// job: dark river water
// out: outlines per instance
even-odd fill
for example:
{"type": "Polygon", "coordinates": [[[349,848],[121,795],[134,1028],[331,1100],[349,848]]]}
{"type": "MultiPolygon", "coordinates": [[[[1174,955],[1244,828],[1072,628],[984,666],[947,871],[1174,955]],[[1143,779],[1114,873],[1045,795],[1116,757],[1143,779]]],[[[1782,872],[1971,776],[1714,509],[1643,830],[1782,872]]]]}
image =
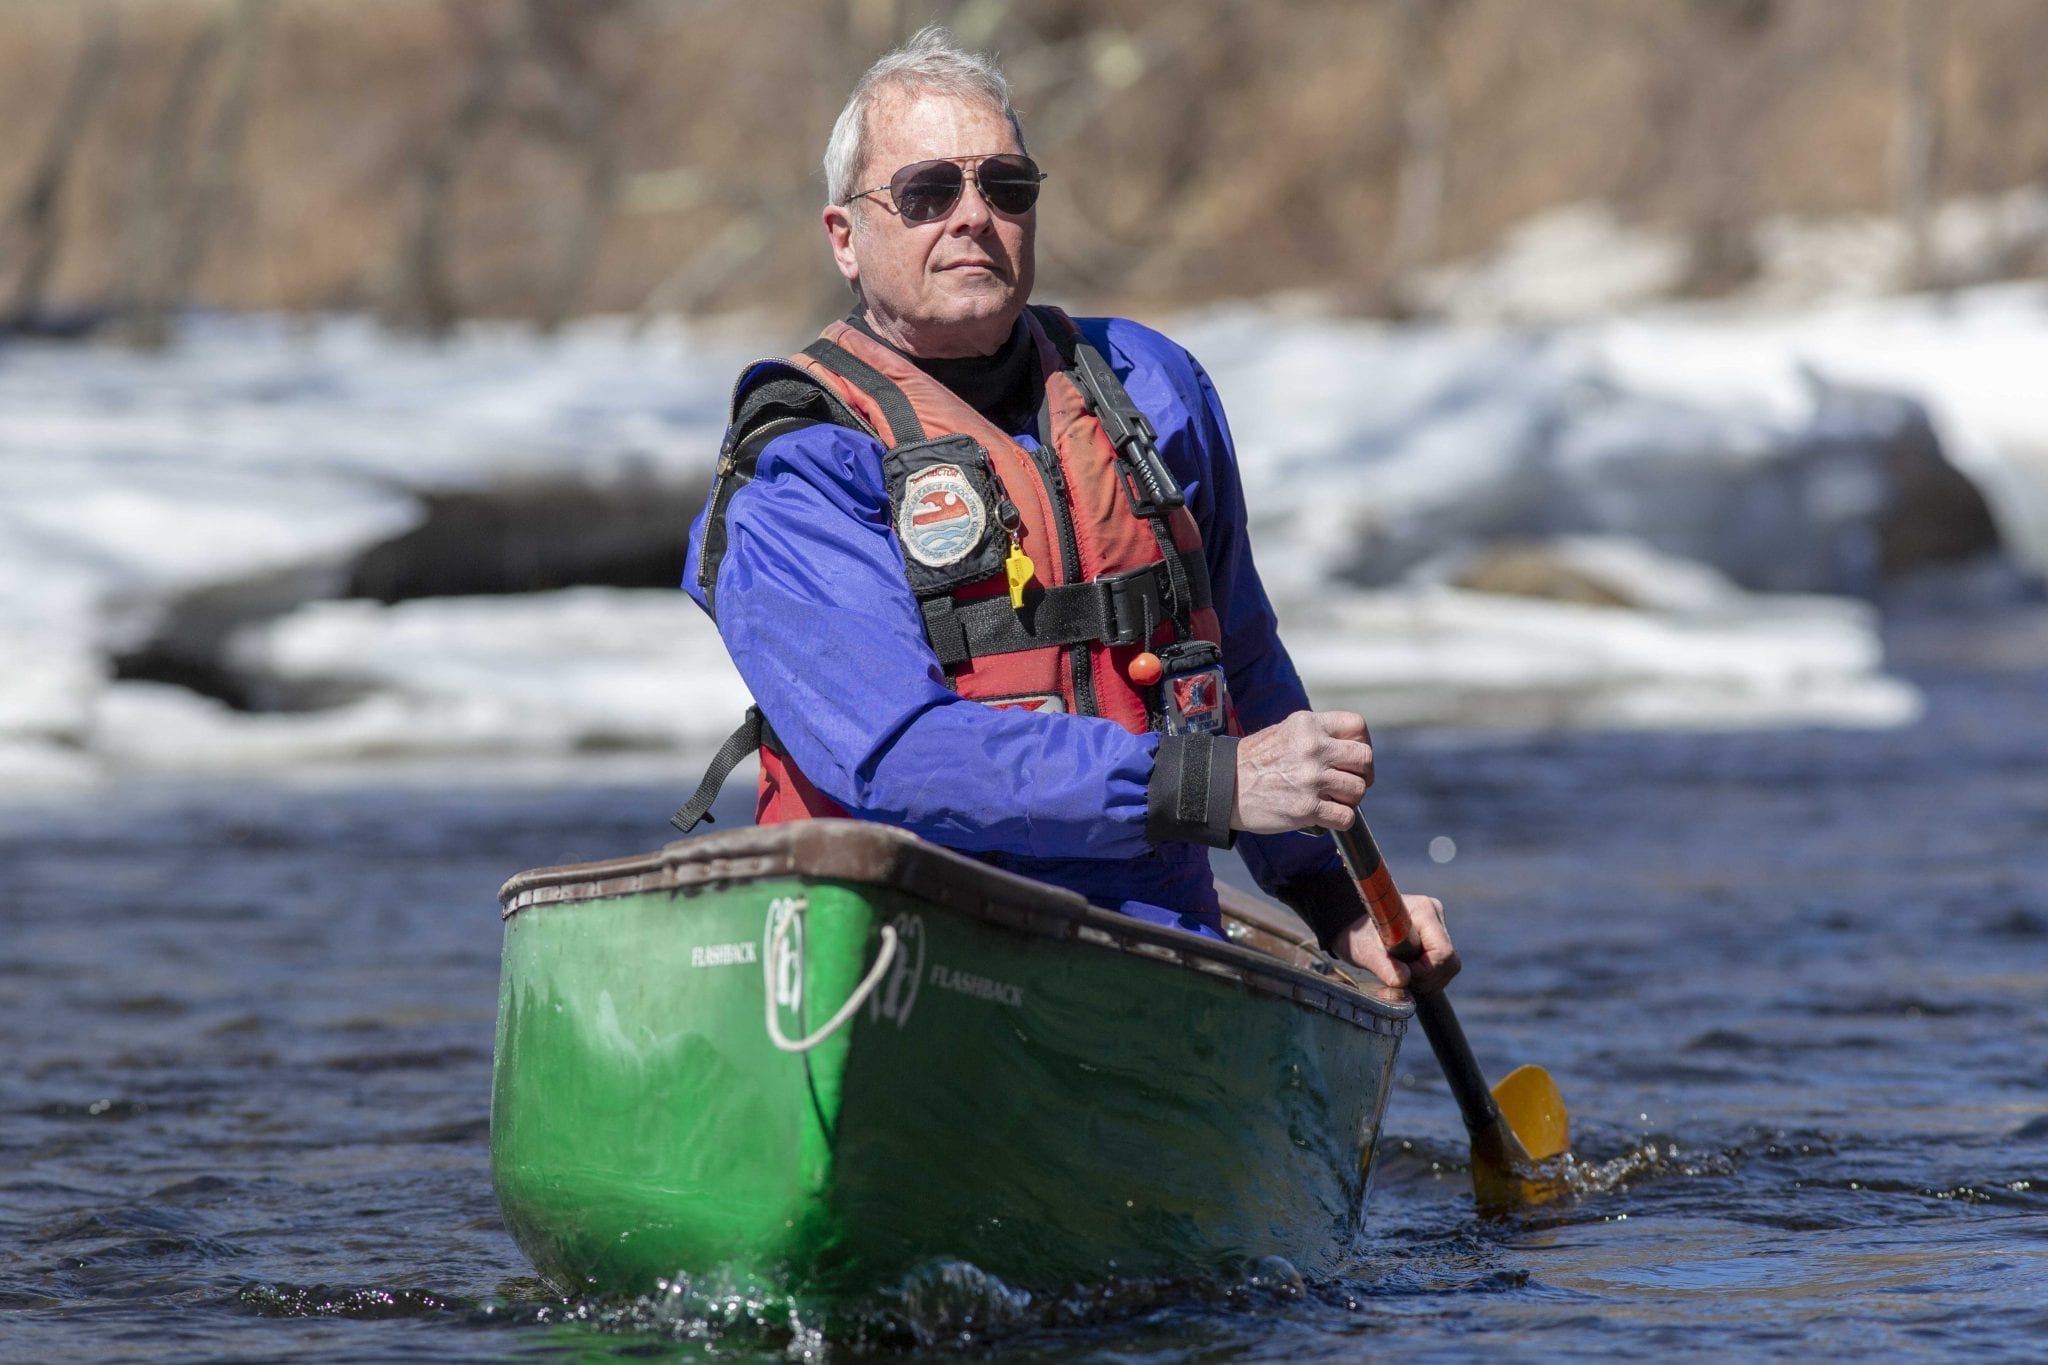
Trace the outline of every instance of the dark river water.
{"type": "MultiPolygon", "coordinates": [[[[1928,719],[1904,731],[1514,738],[1386,734],[1371,813],[1403,884],[1444,895],[1468,965],[1454,996],[1489,1071],[1540,1061],[1561,1081],[1593,1188],[1575,1202],[1492,1224],[1472,1215],[1457,1116],[1418,1033],[1404,1052],[1365,1244],[1346,1278],[1093,1285],[1011,1306],[1011,1327],[959,1343],[965,1303],[939,1302],[865,1345],[1051,1360],[1647,1355],[2048,1355],[2048,612],[1894,629],[1897,666],[1927,691],[1928,719]],[[1457,845],[1440,866],[1425,851],[1439,838],[1457,845]]],[[[494,888],[516,868],[652,848],[690,773],[669,787],[126,785],[0,815],[0,1359],[451,1360],[850,1355],[862,1348],[717,1302],[562,1303],[536,1281],[501,1225],[488,1180],[487,1107],[499,940],[494,888]]]]}

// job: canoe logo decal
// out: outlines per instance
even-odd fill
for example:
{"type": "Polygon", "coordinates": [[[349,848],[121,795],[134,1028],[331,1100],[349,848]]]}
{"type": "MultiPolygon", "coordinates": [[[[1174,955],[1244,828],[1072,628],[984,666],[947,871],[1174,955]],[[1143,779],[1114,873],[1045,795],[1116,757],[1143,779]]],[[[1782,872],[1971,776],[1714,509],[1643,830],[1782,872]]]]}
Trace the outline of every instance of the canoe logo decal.
{"type": "Polygon", "coordinates": [[[691,950],[691,967],[701,968],[737,965],[750,965],[758,962],[757,945],[751,942],[738,942],[694,946],[691,950]]]}
{"type": "Polygon", "coordinates": [[[924,922],[920,914],[899,914],[891,922],[898,935],[897,954],[888,974],[869,1000],[871,1018],[892,1020],[900,1027],[906,1025],[915,1002],[923,972],[926,943],[924,922]]]}
{"type": "Polygon", "coordinates": [[[944,568],[963,560],[981,540],[989,524],[985,503],[958,466],[941,463],[917,472],[906,481],[895,527],[909,557],[930,568],[944,568]]]}
{"type": "Polygon", "coordinates": [[[764,934],[767,946],[766,973],[771,986],[771,997],[774,1007],[794,1011],[801,1008],[803,991],[804,921],[801,911],[806,907],[803,897],[779,897],[771,902],[764,934]]]}
{"type": "Polygon", "coordinates": [[[1004,1005],[1011,1008],[1021,1008],[1024,1001],[1023,988],[1014,984],[935,963],[930,972],[930,983],[941,989],[1004,1005]]]}

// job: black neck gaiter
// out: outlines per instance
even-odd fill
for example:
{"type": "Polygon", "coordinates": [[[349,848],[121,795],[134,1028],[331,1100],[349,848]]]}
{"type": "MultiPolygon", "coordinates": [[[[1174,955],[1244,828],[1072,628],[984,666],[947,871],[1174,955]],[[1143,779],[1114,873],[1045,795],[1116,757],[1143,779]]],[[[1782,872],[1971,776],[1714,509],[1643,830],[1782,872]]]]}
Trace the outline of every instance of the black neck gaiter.
{"type": "MultiPolygon", "coordinates": [[[[905,357],[1004,432],[1014,436],[1032,431],[1041,397],[1035,352],[1022,318],[1000,350],[989,356],[940,359],[905,357]]],[[[846,321],[866,336],[886,346],[891,345],[876,334],[861,312],[857,311],[846,321]]]]}

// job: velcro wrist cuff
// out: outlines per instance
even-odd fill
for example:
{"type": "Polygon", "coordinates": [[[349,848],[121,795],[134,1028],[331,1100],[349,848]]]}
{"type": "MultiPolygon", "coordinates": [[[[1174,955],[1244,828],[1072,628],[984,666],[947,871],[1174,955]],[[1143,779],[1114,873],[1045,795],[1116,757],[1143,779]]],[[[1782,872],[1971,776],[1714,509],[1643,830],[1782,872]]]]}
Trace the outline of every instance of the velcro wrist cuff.
{"type": "Polygon", "coordinates": [[[1154,843],[1193,842],[1219,848],[1230,847],[1235,837],[1231,825],[1236,785],[1236,737],[1203,734],[1165,735],[1159,742],[1153,774],[1148,785],[1147,837],[1154,843]]]}

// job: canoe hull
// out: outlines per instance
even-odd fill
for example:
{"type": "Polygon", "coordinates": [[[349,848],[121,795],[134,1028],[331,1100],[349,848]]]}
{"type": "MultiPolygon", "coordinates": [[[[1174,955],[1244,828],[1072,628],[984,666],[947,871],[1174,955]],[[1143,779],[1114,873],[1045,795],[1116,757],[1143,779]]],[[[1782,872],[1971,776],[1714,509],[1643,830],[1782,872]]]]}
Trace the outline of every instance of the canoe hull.
{"type": "MultiPolygon", "coordinates": [[[[511,1231],[545,1276],[564,1290],[638,1294],[687,1276],[833,1296],[878,1289],[933,1259],[965,1260],[1013,1285],[1049,1287],[1108,1275],[1187,1275],[1280,1255],[1310,1274],[1333,1268],[1360,1227],[1376,1136],[1406,1011],[1400,1004],[1332,987],[1245,951],[1106,915],[1041,887],[1008,906],[982,888],[979,904],[878,878],[821,875],[792,859],[780,874],[708,879],[524,905],[508,917],[493,1100],[493,1171],[511,1231]],[[770,1041],[769,1009],[786,1040],[812,1033],[867,983],[864,999],[839,1029],[803,1052],[770,1041]],[[877,974],[886,925],[897,941],[877,974]]],[[[970,881],[1017,882],[968,862],[970,881]]]]}

